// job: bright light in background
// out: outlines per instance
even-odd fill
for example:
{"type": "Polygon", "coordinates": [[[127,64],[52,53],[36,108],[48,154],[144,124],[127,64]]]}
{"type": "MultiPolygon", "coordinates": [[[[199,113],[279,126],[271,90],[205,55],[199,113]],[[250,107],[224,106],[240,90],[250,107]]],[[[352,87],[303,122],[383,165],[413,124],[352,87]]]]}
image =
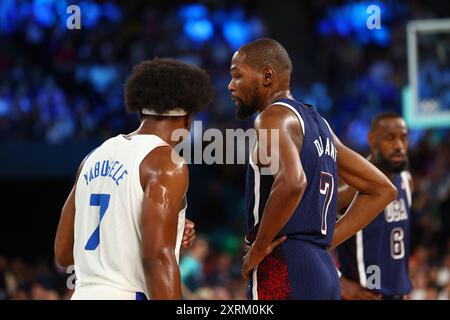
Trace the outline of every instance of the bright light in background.
{"type": "Polygon", "coordinates": [[[375,42],[381,46],[388,46],[390,43],[391,38],[390,36],[390,32],[386,29],[388,28],[383,28],[379,29],[375,29],[370,31],[373,33],[372,39],[373,38],[375,42]]]}
{"type": "Polygon", "coordinates": [[[390,30],[388,23],[393,17],[392,11],[398,10],[402,10],[400,6],[390,7],[378,1],[373,2],[357,2],[359,3],[350,2],[337,7],[333,7],[327,10],[326,16],[317,23],[317,29],[319,33],[326,36],[335,35],[352,39],[361,44],[367,44],[371,42],[383,47],[390,43],[390,30]],[[375,29],[369,30],[366,24],[367,20],[373,15],[367,12],[367,8],[372,5],[376,5],[380,8],[381,22],[381,29],[375,29]]]}
{"type": "Polygon", "coordinates": [[[195,20],[193,19],[187,21],[184,26],[184,31],[189,38],[194,41],[198,42],[202,42],[211,39],[214,33],[213,25],[210,20],[202,18],[204,19],[195,20]]]}
{"type": "Polygon", "coordinates": [[[229,12],[227,17],[223,23],[222,31],[225,39],[232,50],[237,50],[241,46],[250,41],[259,38],[263,34],[264,30],[261,20],[255,17],[246,17],[245,11],[241,7],[236,7],[229,12]]]}
{"type": "Polygon", "coordinates": [[[227,20],[223,25],[223,35],[228,44],[232,50],[236,50],[240,47],[246,43],[261,37],[264,32],[264,28],[262,22],[256,18],[252,18],[248,20],[232,19],[227,20]]]}
{"type": "Polygon", "coordinates": [[[82,13],[82,26],[87,28],[91,28],[95,26],[99,20],[101,16],[101,11],[99,5],[90,1],[84,1],[79,4],[80,9],[82,13]]]}
{"type": "Polygon", "coordinates": [[[185,34],[191,41],[198,42],[203,42],[209,40],[213,37],[214,33],[214,28],[212,23],[209,18],[209,14],[208,10],[204,5],[200,4],[190,4],[182,6],[178,9],[178,16],[182,21],[184,25],[183,28],[185,34]]]}
{"type": "Polygon", "coordinates": [[[226,40],[230,46],[233,50],[237,50],[241,46],[250,40],[251,36],[250,28],[248,24],[242,21],[233,20],[229,20],[224,23],[223,30],[223,34],[226,40]]]}
{"type": "Polygon", "coordinates": [[[259,37],[263,34],[263,27],[262,22],[258,19],[253,17],[247,18],[244,10],[239,7],[234,8],[229,11],[219,10],[211,12],[202,4],[188,4],[180,7],[176,14],[183,24],[184,33],[189,40],[200,43],[214,39],[215,30],[221,30],[223,36],[226,42],[233,51],[248,42],[259,37]]]}
{"type": "Polygon", "coordinates": [[[53,7],[54,1],[52,0],[35,0],[33,4],[33,13],[34,17],[39,24],[45,27],[48,27],[52,25],[55,21],[55,16],[52,10],[52,5],[53,7]]]}
{"type": "Polygon", "coordinates": [[[357,119],[353,121],[352,121],[347,130],[347,138],[350,142],[351,140],[352,145],[357,147],[359,148],[363,148],[367,147],[367,135],[369,131],[370,127],[369,121],[366,121],[362,119],[357,119]]]}
{"type": "Polygon", "coordinates": [[[178,16],[179,18],[184,20],[193,19],[200,19],[204,18],[208,16],[208,10],[204,5],[200,4],[189,4],[187,5],[181,6],[178,11],[178,16]]]}
{"type": "MultiPolygon", "coordinates": [[[[0,0],[0,34],[7,34],[15,31],[23,25],[28,25],[30,20],[32,26],[27,28],[36,28],[28,32],[36,35],[43,29],[58,25],[58,32],[63,32],[67,31],[66,24],[66,20],[68,16],[67,7],[74,1],[62,0],[0,0]]],[[[84,0],[79,3],[75,2],[80,6],[82,13],[82,27],[92,28],[98,24],[102,16],[113,23],[117,23],[121,21],[123,17],[121,8],[116,4],[112,2],[106,2],[102,4],[97,3],[91,0],[84,0]]]]}
{"type": "Polygon", "coordinates": [[[14,19],[13,18],[15,13],[14,10],[13,5],[13,1],[11,0],[7,0],[3,1],[0,1],[0,33],[4,33],[5,34],[13,31],[15,27],[14,19]]]}

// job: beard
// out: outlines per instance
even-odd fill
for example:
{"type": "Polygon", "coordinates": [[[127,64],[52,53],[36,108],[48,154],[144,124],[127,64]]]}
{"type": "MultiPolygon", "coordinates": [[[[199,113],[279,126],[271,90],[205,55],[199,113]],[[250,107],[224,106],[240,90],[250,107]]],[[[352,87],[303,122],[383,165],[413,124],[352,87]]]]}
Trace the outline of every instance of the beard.
{"type": "Polygon", "coordinates": [[[398,163],[394,163],[386,157],[379,151],[378,151],[375,156],[375,160],[379,168],[383,171],[385,171],[394,174],[398,174],[403,171],[407,169],[409,165],[409,161],[407,157],[405,157],[404,161],[398,163]]]}
{"type": "Polygon", "coordinates": [[[260,98],[257,91],[257,88],[253,88],[251,93],[250,98],[248,103],[244,103],[243,101],[239,99],[239,100],[235,114],[236,118],[239,120],[245,120],[259,110],[260,104],[260,98]]]}

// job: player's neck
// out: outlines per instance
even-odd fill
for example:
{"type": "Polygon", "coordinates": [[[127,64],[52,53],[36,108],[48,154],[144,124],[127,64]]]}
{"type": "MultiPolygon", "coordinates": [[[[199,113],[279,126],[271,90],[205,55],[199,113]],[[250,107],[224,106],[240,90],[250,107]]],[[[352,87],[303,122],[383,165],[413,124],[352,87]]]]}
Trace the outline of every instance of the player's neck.
{"type": "Polygon", "coordinates": [[[172,135],[173,131],[180,128],[177,124],[173,119],[161,120],[157,120],[150,118],[146,118],[141,121],[140,127],[135,131],[127,135],[127,136],[143,134],[151,135],[155,135],[159,137],[167,143],[172,146],[176,145],[179,141],[172,141],[172,135]]]}
{"type": "Polygon", "coordinates": [[[260,109],[260,111],[262,111],[279,99],[294,99],[291,93],[289,87],[288,89],[284,89],[278,90],[268,93],[266,97],[263,100],[260,109]]]}

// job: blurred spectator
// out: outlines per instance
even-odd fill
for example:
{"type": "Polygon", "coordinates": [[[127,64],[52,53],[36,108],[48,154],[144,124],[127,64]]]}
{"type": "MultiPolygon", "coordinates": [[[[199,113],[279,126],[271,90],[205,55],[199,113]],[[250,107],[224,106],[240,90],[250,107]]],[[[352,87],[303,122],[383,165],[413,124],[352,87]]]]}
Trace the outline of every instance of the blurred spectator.
{"type": "Polygon", "coordinates": [[[450,283],[450,254],[447,254],[445,258],[444,259],[443,265],[439,270],[437,276],[436,283],[439,287],[443,287],[449,283],[450,283]]]}
{"type": "Polygon", "coordinates": [[[180,270],[181,280],[183,284],[189,291],[194,292],[198,289],[203,285],[205,281],[204,272],[204,262],[208,254],[209,250],[209,245],[206,239],[199,236],[196,240],[193,245],[184,256],[180,259],[180,270]]]}

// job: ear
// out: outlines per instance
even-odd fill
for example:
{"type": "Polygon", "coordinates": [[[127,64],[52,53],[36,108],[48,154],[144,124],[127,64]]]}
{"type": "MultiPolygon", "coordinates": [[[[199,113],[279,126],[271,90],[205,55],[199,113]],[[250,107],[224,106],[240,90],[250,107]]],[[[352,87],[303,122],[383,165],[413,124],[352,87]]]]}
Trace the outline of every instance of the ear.
{"type": "Polygon", "coordinates": [[[184,116],[183,117],[183,121],[184,127],[188,130],[190,130],[192,122],[192,114],[190,113],[184,116]]]}
{"type": "Polygon", "coordinates": [[[263,70],[263,84],[266,86],[270,84],[273,80],[275,75],[273,68],[269,67],[265,67],[263,70]]]}

